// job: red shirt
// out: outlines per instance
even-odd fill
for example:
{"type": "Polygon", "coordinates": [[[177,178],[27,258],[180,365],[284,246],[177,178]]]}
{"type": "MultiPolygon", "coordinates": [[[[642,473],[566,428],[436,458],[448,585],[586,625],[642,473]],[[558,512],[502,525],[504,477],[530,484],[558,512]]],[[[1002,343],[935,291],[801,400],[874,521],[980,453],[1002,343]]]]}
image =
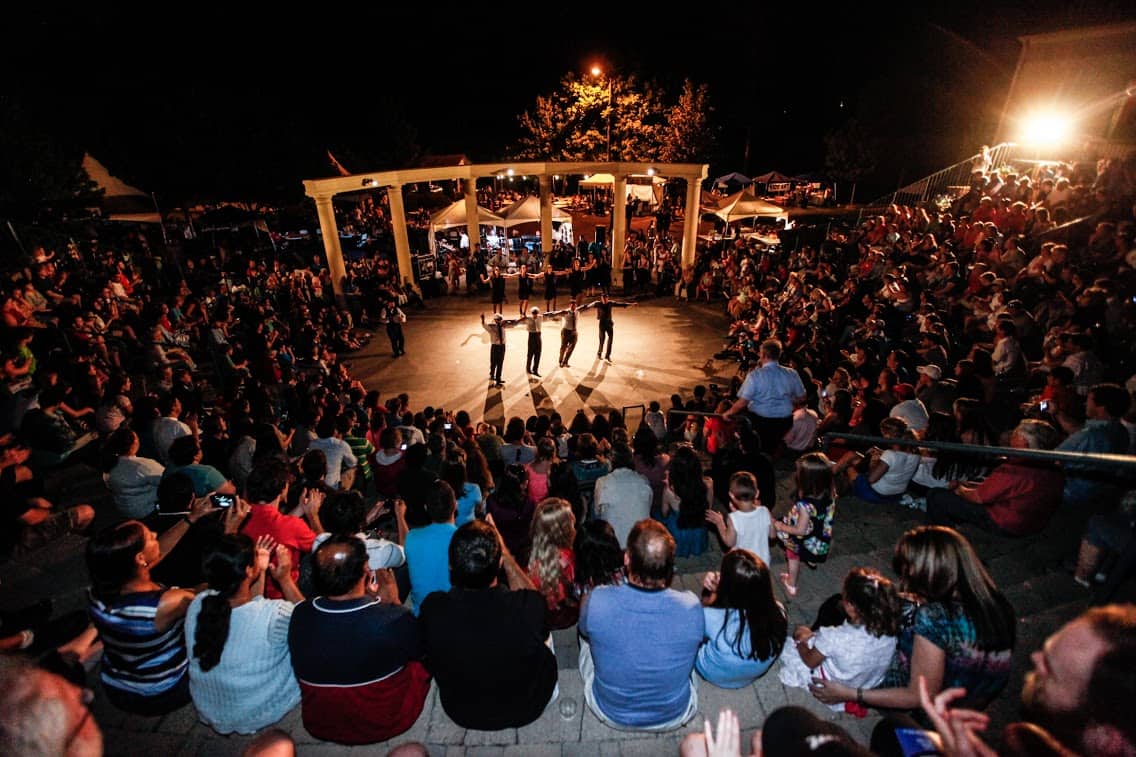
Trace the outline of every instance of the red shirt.
{"type": "MultiPolygon", "coordinates": [[[[254,540],[263,535],[267,535],[288,548],[292,561],[292,578],[298,580],[301,555],[311,551],[315,535],[303,519],[281,513],[277,507],[270,505],[253,505],[241,532],[254,540]]],[[[278,599],[283,597],[278,584],[272,577],[267,576],[265,596],[271,599],[278,599]]]]}
{"type": "Polygon", "coordinates": [[[1006,462],[995,469],[977,488],[978,499],[985,505],[993,521],[1004,531],[1012,535],[1021,536],[1039,532],[1044,529],[1062,501],[1063,474],[1054,468],[1042,466],[1031,466],[1014,462],[1006,462]]]}

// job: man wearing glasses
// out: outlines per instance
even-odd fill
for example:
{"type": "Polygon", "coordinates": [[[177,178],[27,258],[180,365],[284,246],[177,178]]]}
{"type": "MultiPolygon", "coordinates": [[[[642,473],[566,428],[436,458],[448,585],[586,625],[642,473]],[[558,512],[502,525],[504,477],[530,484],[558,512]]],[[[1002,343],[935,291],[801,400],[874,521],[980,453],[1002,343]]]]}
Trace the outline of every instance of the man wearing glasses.
{"type": "Polygon", "coordinates": [[[92,690],[78,687],[61,677],[34,666],[30,661],[13,657],[2,657],[0,661],[0,754],[49,754],[83,757],[103,754],[103,736],[88,706],[93,699],[92,690]]]}

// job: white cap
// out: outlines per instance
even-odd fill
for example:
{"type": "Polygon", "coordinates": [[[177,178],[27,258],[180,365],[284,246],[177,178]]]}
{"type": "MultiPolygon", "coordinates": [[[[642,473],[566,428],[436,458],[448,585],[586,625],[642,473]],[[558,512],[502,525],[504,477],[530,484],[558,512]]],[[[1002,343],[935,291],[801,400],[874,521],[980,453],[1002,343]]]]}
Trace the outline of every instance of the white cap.
{"type": "Polygon", "coordinates": [[[932,364],[919,366],[915,369],[919,373],[927,375],[932,379],[937,381],[942,378],[941,368],[939,366],[932,364]]]}
{"type": "Polygon", "coordinates": [[[530,311],[534,314],[539,313],[539,308],[537,307],[533,307],[530,311]]]}

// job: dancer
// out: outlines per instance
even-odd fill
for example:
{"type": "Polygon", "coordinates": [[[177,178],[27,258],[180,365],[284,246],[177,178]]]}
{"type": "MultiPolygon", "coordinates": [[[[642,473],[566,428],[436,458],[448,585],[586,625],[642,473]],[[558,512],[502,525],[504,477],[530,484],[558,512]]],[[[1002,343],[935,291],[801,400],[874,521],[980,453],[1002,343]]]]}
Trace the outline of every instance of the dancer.
{"type": "Polygon", "coordinates": [[[534,284],[533,280],[544,277],[544,272],[533,274],[529,272],[527,264],[522,263],[519,271],[516,275],[519,279],[518,285],[519,311],[521,318],[524,318],[528,307],[528,303],[531,297],[534,284]]]}
{"type": "Polygon", "coordinates": [[[592,308],[596,310],[599,327],[599,341],[597,349],[597,359],[601,358],[610,363],[613,340],[613,327],[612,308],[620,308],[635,307],[638,303],[615,300],[611,300],[606,291],[601,291],[600,299],[589,304],[582,309],[592,308]],[[603,354],[606,339],[606,354],[603,354]]]}
{"type": "Polygon", "coordinates": [[[537,378],[541,378],[538,370],[542,349],[542,335],[541,331],[544,318],[540,313],[539,308],[534,305],[529,316],[523,319],[528,333],[528,340],[526,360],[526,372],[537,378]]]}
{"type": "Polygon", "coordinates": [[[551,261],[546,263],[543,274],[545,281],[545,285],[546,313],[556,310],[558,292],[557,281],[557,277],[568,273],[568,271],[559,271],[555,270],[551,261]]]}
{"type": "Polygon", "coordinates": [[[388,300],[379,315],[379,322],[384,324],[392,347],[393,356],[397,358],[405,354],[405,341],[402,326],[407,320],[406,316],[397,305],[393,298],[388,300]]]}
{"type": "Polygon", "coordinates": [[[575,299],[571,299],[568,308],[562,310],[546,312],[545,317],[561,320],[561,342],[559,360],[559,367],[569,367],[569,360],[574,350],[578,340],[578,331],[577,327],[578,313],[589,306],[582,308],[577,308],[575,299]]]}
{"type": "Polygon", "coordinates": [[[515,277],[519,274],[508,274],[502,273],[499,266],[494,265],[489,275],[483,275],[481,278],[483,283],[488,284],[491,288],[491,292],[492,312],[496,314],[503,314],[503,306],[506,300],[505,291],[506,279],[515,277]]]}
{"type": "Polygon", "coordinates": [[[501,377],[505,353],[505,338],[504,329],[514,327],[521,319],[511,320],[504,320],[500,313],[493,314],[493,324],[486,324],[484,313],[481,313],[481,320],[482,326],[490,335],[491,350],[490,355],[490,382],[499,387],[505,384],[501,377]]]}

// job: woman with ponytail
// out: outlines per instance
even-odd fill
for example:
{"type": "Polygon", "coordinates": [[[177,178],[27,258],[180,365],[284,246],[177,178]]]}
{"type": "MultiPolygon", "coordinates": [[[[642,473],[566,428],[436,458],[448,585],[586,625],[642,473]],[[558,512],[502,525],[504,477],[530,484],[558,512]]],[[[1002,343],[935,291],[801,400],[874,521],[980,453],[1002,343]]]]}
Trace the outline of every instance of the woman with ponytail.
{"type": "Polygon", "coordinates": [[[290,553],[285,545],[276,545],[270,537],[262,536],[255,543],[247,536],[239,534],[222,537],[206,552],[202,566],[210,589],[195,597],[186,614],[185,634],[190,653],[189,688],[200,718],[219,733],[252,733],[278,721],[300,702],[300,690],[293,674],[287,639],[294,603],[304,600],[293,579],[290,553]],[[269,572],[282,588],[283,600],[268,600],[263,597],[265,574],[269,572]]]}
{"type": "MultiPolygon", "coordinates": [[[[194,596],[193,591],[165,586],[151,579],[151,571],[189,530],[189,525],[208,514],[213,507],[207,498],[195,502],[189,515],[159,536],[137,520],[128,520],[102,531],[87,543],[86,560],[91,582],[89,612],[104,646],[100,679],[108,698],[117,708],[136,714],[154,716],[165,714],[188,703],[189,697],[185,639],[182,632],[187,608],[194,596]]],[[[231,509],[247,514],[247,506],[235,504],[231,509]]]]}

